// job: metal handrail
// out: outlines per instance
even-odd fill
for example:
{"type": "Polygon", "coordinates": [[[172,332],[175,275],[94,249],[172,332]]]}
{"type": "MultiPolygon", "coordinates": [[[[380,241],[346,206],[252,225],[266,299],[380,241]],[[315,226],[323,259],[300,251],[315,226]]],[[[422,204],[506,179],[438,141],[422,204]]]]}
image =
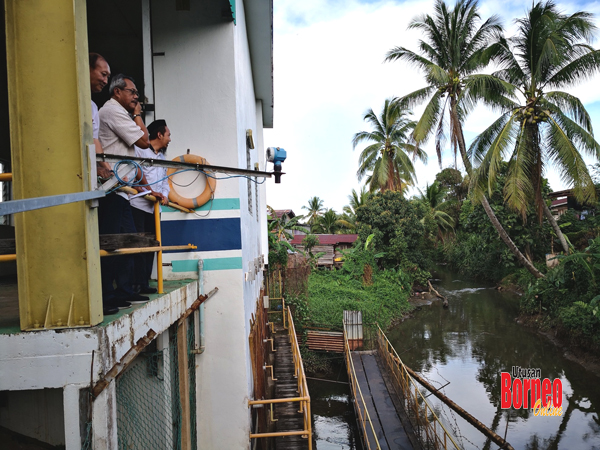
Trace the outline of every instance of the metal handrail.
{"type": "Polygon", "coordinates": [[[308,449],[312,450],[312,422],[309,391],[296,334],[293,320],[290,308],[285,306],[285,302],[282,298],[282,320],[285,328],[288,332],[288,338],[291,344],[295,375],[297,379],[298,392],[299,396],[292,398],[281,398],[261,400],[248,400],[249,408],[253,405],[270,405],[278,403],[298,402],[300,406],[299,412],[303,413],[303,430],[262,433],[250,433],[250,439],[299,435],[308,437],[308,449]],[[287,319],[287,327],[285,326],[287,319]]]}
{"type": "Polygon", "coordinates": [[[368,449],[371,450],[371,444],[367,438],[367,424],[368,422],[373,435],[377,449],[381,450],[381,448],[363,397],[362,392],[358,383],[354,366],[352,359],[350,355],[350,350],[346,330],[346,325],[344,322],[344,331],[345,355],[347,368],[353,395],[358,414],[359,422],[362,428],[364,440],[368,449]]]}
{"type": "Polygon", "coordinates": [[[440,420],[429,403],[419,390],[418,386],[414,380],[406,370],[403,363],[398,354],[387,338],[385,334],[377,324],[377,343],[379,354],[387,364],[397,383],[403,393],[405,400],[411,403],[409,406],[414,410],[417,421],[422,423],[412,423],[417,432],[421,426],[425,435],[420,436],[427,442],[423,442],[425,448],[429,448],[428,444],[432,443],[435,449],[442,448],[447,449],[449,442],[457,449],[462,449],[452,435],[446,428],[440,420]],[[419,405],[424,405],[424,411],[419,411],[419,405]],[[432,420],[428,419],[432,415],[432,420]]]}
{"type": "Polygon", "coordinates": [[[266,277],[267,283],[267,293],[270,297],[270,300],[283,300],[283,287],[281,271],[283,269],[278,269],[277,272],[274,271],[266,277]],[[277,284],[279,288],[279,297],[270,296],[271,294],[271,289],[276,288],[273,286],[277,280],[271,279],[271,275],[273,275],[273,279],[276,275],[277,274],[279,279],[277,284]]]}

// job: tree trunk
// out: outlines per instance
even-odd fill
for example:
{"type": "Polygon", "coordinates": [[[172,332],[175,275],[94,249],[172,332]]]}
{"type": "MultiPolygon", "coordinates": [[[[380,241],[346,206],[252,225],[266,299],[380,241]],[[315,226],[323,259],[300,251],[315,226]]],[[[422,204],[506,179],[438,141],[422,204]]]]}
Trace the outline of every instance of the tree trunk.
{"type": "MultiPolygon", "coordinates": [[[[500,237],[520,263],[533,275],[537,278],[544,278],[544,275],[536,269],[534,265],[524,256],[516,246],[498,220],[484,195],[481,202],[484,209],[490,220],[500,237]]],[[[459,149],[463,163],[468,174],[472,175],[472,166],[466,153],[466,147],[461,123],[458,119],[458,115],[456,111],[456,101],[454,100],[451,106],[451,127],[456,127],[456,138],[458,142],[459,149]]]]}
{"type": "Polygon", "coordinates": [[[558,238],[565,253],[567,256],[569,253],[569,248],[563,233],[562,232],[550,210],[544,201],[543,203],[543,210],[546,217],[550,223],[554,231],[558,238]]]}
{"type": "Polygon", "coordinates": [[[481,202],[484,209],[490,220],[497,231],[500,237],[523,266],[537,278],[542,278],[545,276],[536,269],[534,265],[522,254],[505,231],[492,210],[486,197],[484,196],[481,202]]]}

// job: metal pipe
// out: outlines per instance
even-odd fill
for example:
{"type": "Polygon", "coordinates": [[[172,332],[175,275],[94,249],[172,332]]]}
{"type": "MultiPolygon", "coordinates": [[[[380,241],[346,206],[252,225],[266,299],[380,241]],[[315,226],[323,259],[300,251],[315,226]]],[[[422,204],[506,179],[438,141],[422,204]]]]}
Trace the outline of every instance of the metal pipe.
{"type": "Polygon", "coordinates": [[[139,157],[115,155],[102,153],[104,154],[96,154],[97,161],[114,162],[125,160],[135,161],[141,163],[148,163],[154,166],[179,169],[192,169],[200,171],[215,172],[220,173],[235,174],[253,177],[260,177],[271,178],[274,172],[259,171],[251,169],[242,169],[235,167],[218,166],[206,164],[200,164],[177,161],[173,161],[139,157]]]}
{"type": "MultiPolygon", "coordinates": [[[[198,323],[199,339],[199,343],[198,354],[202,354],[204,352],[205,348],[204,323],[205,313],[204,307],[205,308],[204,304],[201,304],[198,313],[198,317],[199,325],[198,323]]],[[[198,283],[199,295],[203,295],[204,291],[203,274],[203,260],[199,258],[198,263],[198,283]]]]}
{"type": "MultiPolygon", "coordinates": [[[[157,252],[157,290],[158,294],[164,293],[163,278],[162,255],[162,249],[157,252]]],[[[156,239],[161,245],[161,230],[160,211],[160,207],[159,202],[154,202],[154,208],[155,230],[156,239]]]]}
{"type": "MultiPolygon", "coordinates": [[[[158,252],[162,253],[162,250],[168,250],[166,251],[177,250],[192,250],[198,247],[193,245],[189,244],[188,245],[176,246],[162,246],[154,247],[132,248],[117,249],[112,251],[100,250],[99,252],[101,257],[125,255],[126,254],[130,254],[149,253],[158,252]]],[[[14,261],[18,258],[16,254],[8,254],[6,255],[0,255],[0,262],[5,262],[14,261]]],[[[159,293],[163,293],[163,292],[159,290],[159,293]]]]}
{"type": "Polygon", "coordinates": [[[0,173],[0,182],[11,182],[13,178],[12,175],[12,173],[0,173]]]}
{"type": "Polygon", "coordinates": [[[174,246],[159,246],[151,247],[133,248],[129,248],[117,249],[112,251],[100,250],[100,256],[104,257],[107,256],[115,256],[128,254],[149,253],[164,251],[183,250],[193,250],[198,248],[196,246],[189,244],[188,245],[174,246]]]}
{"type": "Polygon", "coordinates": [[[302,430],[298,431],[281,432],[263,433],[256,433],[258,434],[251,433],[250,436],[251,439],[258,438],[270,437],[289,436],[305,435],[307,434],[307,430],[302,430]]]}
{"type": "Polygon", "coordinates": [[[308,396],[304,397],[282,398],[275,399],[257,400],[249,400],[248,402],[249,406],[254,405],[266,404],[275,403],[286,403],[290,402],[309,401],[311,397],[308,396]]]}

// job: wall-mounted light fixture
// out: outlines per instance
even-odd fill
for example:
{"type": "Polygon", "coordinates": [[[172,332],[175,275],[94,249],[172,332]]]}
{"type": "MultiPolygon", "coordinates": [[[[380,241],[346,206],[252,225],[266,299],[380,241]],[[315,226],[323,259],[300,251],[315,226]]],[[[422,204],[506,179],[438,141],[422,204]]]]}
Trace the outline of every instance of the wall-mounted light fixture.
{"type": "Polygon", "coordinates": [[[247,144],[250,149],[254,149],[255,147],[252,132],[251,128],[246,131],[247,144]]]}

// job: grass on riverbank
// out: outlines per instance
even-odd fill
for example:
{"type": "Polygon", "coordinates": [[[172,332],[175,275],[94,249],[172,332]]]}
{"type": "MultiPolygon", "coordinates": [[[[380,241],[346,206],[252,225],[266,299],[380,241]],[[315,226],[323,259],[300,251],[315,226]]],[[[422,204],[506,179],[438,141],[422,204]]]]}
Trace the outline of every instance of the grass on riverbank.
{"type": "Polygon", "coordinates": [[[309,294],[307,312],[307,321],[314,325],[337,327],[342,328],[343,310],[352,310],[363,311],[363,323],[378,322],[382,328],[387,327],[393,319],[400,317],[411,309],[408,299],[411,285],[407,276],[401,271],[388,270],[374,272],[371,278],[372,284],[364,285],[362,278],[356,277],[342,271],[322,271],[318,270],[312,272],[309,278],[309,294]]]}

